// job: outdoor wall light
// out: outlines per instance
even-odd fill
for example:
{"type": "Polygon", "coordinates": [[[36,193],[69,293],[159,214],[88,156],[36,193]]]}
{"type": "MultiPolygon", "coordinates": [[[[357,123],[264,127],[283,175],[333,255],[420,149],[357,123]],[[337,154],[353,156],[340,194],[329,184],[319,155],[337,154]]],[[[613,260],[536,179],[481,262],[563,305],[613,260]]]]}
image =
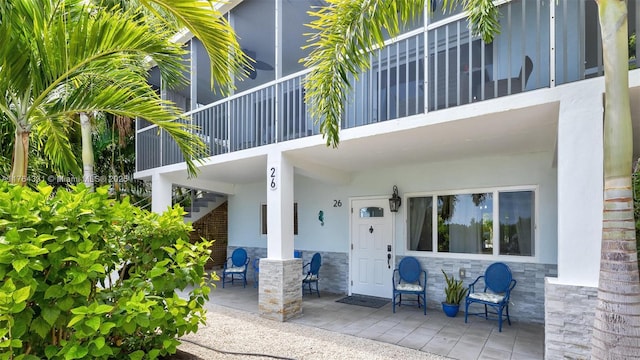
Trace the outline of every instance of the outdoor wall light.
{"type": "Polygon", "coordinates": [[[389,204],[391,213],[392,212],[398,212],[398,210],[401,204],[401,199],[398,195],[398,189],[396,185],[394,185],[393,188],[393,194],[391,198],[389,198],[389,204]]]}

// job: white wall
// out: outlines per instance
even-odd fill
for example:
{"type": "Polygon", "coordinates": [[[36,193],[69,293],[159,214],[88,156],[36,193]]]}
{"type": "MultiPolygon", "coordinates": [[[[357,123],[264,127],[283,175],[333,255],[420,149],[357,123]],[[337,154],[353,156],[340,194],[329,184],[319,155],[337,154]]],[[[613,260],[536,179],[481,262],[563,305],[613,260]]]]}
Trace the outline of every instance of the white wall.
{"type": "MultiPolygon", "coordinates": [[[[560,104],[558,135],[558,237],[561,241],[558,256],[558,283],[585,286],[597,286],[598,282],[602,233],[603,189],[603,110],[602,88],[596,86],[586,86],[579,84],[569,84],[563,87],[563,99],[560,104]]],[[[596,83],[603,84],[599,78],[596,83]]]]}
{"type": "MultiPolygon", "coordinates": [[[[379,196],[391,197],[392,185],[396,184],[404,202],[396,216],[396,254],[403,254],[406,250],[405,219],[406,200],[403,194],[426,192],[529,185],[538,186],[538,219],[536,257],[538,263],[557,264],[557,220],[556,170],[553,166],[553,152],[545,152],[511,156],[500,156],[425,164],[417,164],[374,170],[355,174],[351,183],[345,186],[330,185],[299,175],[295,177],[294,199],[298,204],[299,235],[295,238],[295,248],[302,250],[317,250],[339,252],[347,252],[349,247],[349,198],[379,196]],[[319,224],[318,213],[321,209],[324,213],[324,227],[319,224]],[[333,207],[337,199],[342,203],[342,207],[333,207]]],[[[229,197],[229,246],[266,247],[266,236],[260,234],[260,204],[266,202],[266,186],[263,182],[249,185],[238,185],[236,195],[229,197]]],[[[468,256],[464,254],[440,254],[437,256],[468,256]]],[[[531,258],[522,257],[521,260],[534,262],[531,258]]]]}

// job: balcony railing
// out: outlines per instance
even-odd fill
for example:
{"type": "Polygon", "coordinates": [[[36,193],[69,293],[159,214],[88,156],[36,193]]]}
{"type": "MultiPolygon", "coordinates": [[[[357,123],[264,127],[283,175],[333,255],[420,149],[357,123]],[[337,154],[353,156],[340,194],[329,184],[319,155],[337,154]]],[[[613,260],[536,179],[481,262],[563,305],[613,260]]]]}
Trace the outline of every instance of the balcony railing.
{"type": "MultiPolygon", "coordinates": [[[[389,41],[386,47],[370,52],[370,69],[353,82],[353,90],[345,101],[345,112],[340,126],[344,129],[415,115],[484,100],[602,75],[602,53],[600,41],[590,40],[599,33],[595,2],[570,0],[550,1],[513,0],[501,7],[502,32],[490,45],[471,35],[466,18],[460,13],[389,41]]],[[[189,122],[195,126],[195,132],[208,146],[210,156],[296,139],[319,134],[318,126],[309,115],[304,100],[304,80],[307,70],[187,112],[189,122]]],[[[137,143],[137,171],[184,162],[182,155],[172,139],[151,124],[143,120],[138,122],[137,143]]],[[[629,33],[634,35],[640,20],[635,14],[640,0],[629,1],[629,33]]],[[[636,50],[632,48],[630,65],[635,66],[636,50]]]]}

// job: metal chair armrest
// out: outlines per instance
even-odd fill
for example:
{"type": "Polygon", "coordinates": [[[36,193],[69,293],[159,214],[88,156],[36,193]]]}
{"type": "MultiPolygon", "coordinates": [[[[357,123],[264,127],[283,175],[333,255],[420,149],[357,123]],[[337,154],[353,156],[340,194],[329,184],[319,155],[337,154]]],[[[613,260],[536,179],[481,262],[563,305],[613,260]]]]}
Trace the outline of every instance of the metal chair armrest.
{"type": "Polygon", "coordinates": [[[476,284],[479,280],[484,278],[484,276],[482,275],[480,276],[479,276],[470,284],[469,285],[469,289],[468,294],[467,296],[472,293],[475,292],[475,286],[476,284]]]}
{"type": "Polygon", "coordinates": [[[400,282],[398,281],[400,280],[396,281],[396,274],[399,274],[399,270],[398,269],[394,269],[392,276],[392,283],[394,292],[396,289],[396,285],[400,282]]]}
{"type": "Polygon", "coordinates": [[[232,258],[233,257],[228,257],[225,261],[223,265],[223,270],[226,270],[228,268],[228,264],[229,262],[232,258]]]}

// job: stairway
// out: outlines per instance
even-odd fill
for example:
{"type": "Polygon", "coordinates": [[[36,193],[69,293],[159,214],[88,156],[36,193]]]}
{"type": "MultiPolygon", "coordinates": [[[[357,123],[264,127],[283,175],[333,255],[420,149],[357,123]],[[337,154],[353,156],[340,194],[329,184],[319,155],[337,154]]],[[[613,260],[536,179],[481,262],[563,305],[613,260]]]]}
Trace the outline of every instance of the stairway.
{"type": "Polygon", "coordinates": [[[181,191],[174,191],[174,197],[173,204],[181,203],[187,213],[184,218],[185,222],[195,222],[219,206],[226,201],[227,196],[215,193],[192,189],[186,189],[182,188],[181,191]]]}

